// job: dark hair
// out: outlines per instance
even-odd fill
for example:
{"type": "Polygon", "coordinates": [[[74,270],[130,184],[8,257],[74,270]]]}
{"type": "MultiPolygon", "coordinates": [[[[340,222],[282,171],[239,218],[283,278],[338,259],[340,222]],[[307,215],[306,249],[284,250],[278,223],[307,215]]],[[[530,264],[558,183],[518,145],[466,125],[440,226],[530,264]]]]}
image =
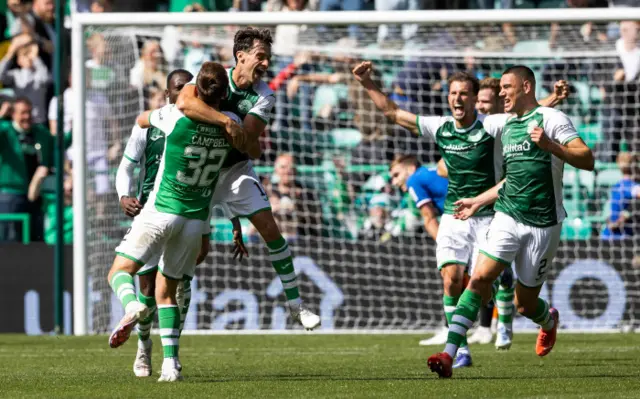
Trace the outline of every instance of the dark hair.
{"type": "Polygon", "coordinates": [[[524,81],[529,80],[535,88],[536,82],[534,73],[529,67],[522,65],[517,65],[507,68],[503,73],[503,75],[509,74],[513,74],[519,77],[524,81]]]}
{"type": "Polygon", "coordinates": [[[175,69],[169,73],[167,77],[166,86],[168,87],[170,86],[170,82],[174,76],[175,75],[184,75],[189,81],[193,79],[193,75],[188,71],[184,69],[175,69]]]}
{"type": "Polygon", "coordinates": [[[401,154],[397,154],[391,163],[389,169],[391,170],[394,166],[398,165],[409,166],[414,166],[419,167],[420,163],[414,155],[401,154]]]}
{"type": "Polygon", "coordinates": [[[13,101],[13,104],[14,106],[19,103],[27,104],[28,106],[33,107],[33,105],[30,99],[26,97],[22,96],[18,97],[13,101]]]}
{"type": "Polygon", "coordinates": [[[481,80],[479,89],[481,90],[486,89],[491,89],[497,97],[499,95],[500,89],[500,80],[496,78],[490,77],[488,77],[481,80]]]}
{"type": "Polygon", "coordinates": [[[448,80],[449,86],[454,82],[469,82],[472,86],[473,95],[477,95],[480,87],[479,82],[477,78],[471,74],[467,72],[455,72],[448,80]]]}
{"type": "Polygon", "coordinates": [[[198,95],[203,101],[209,105],[214,106],[218,104],[221,99],[225,96],[228,90],[229,82],[225,68],[220,64],[213,62],[205,62],[202,66],[198,74],[196,84],[198,95]]]}
{"type": "Polygon", "coordinates": [[[237,31],[234,37],[233,55],[236,62],[238,61],[237,56],[237,52],[241,51],[246,52],[250,51],[253,47],[256,40],[270,47],[273,43],[273,39],[269,30],[264,28],[261,29],[252,27],[246,27],[237,31]]]}

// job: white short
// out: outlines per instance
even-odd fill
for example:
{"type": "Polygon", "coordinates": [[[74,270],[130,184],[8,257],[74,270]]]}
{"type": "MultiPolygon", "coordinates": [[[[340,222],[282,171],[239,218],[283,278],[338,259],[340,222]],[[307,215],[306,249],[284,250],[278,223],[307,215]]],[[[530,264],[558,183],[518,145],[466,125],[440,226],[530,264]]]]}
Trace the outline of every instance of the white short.
{"type": "Polygon", "coordinates": [[[556,254],[560,239],[562,223],[549,227],[539,227],[529,226],[516,221],[510,216],[501,212],[497,212],[489,228],[486,245],[481,247],[481,253],[506,265],[510,265],[515,259],[515,270],[519,282],[523,285],[529,287],[538,287],[544,283],[550,266],[556,254]]]}
{"type": "Polygon", "coordinates": [[[154,254],[150,259],[137,273],[139,275],[144,275],[157,270],[161,256],[161,254],[154,254]]]}
{"type": "Polygon", "coordinates": [[[221,171],[219,177],[213,197],[213,203],[223,211],[226,217],[230,218],[237,217],[250,217],[263,210],[270,209],[270,204],[266,192],[253,168],[252,161],[245,161],[236,164],[229,168],[221,171]]]}
{"type": "Polygon", "coordinates": [[[483,216],[473,217],[467,220],[463,220],[455,219],[451,214],[445,214],[441,217],[436,242],[436,255],[438,270],[446,265],[455,264],[469,266],[469,275],[473,270],[479,249],[485,242],[487,230],[492,220],[492,216],[483,216]]]}
{"type": "Polygon", "coordinates": [[[116,249],[116,253],[132,260],[140,265],[151,264],[157,254],[162,254],[159,263],[159,269],[165,276],[174,279],[182,279],[185,275],[193,276],[197,257],[201,244],[201,239],[205,221],[185,218],[181,216],[158,212],[152,204],[148,203],[134,220],[130,230],[116,249]]]}

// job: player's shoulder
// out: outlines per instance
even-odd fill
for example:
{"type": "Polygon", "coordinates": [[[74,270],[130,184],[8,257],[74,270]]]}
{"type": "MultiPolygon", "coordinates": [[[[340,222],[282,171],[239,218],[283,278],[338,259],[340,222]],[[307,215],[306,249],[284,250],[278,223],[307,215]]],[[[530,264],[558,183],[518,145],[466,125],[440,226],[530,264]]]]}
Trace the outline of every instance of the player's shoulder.
{"type": "Polygon", "coordinates": [[[506,121],[513,115],[506,113],[496,113],[498,114],[484,115],[479,115],[478,117],[484,125],[498,125],[506,123],[506,121]]]}
{"type": "MultiPolygon", "coordinates": [[[[419,166],[416,170],[407,180],[407,185],[416,184],[422,183],[428,180],[430,175],[432,174],[429,168],[428,168],[424,166],[419,166]]],[[[433,169],[433,173],[436,173],[435,169],[433,169]]]]}
{"type": "Polygon", "coordinates": [[[255,92],[260,98],[264,98],[272,96],[276,96],[275,95],[273,91],[269,86],[268,84],[261,80],[260,80],[256,82],[255,82],[252,87],[255,92]]]}
{"type": "Polygon", "coordinates": [[[535,112],[544,116],[545,117],[568,117],[565,113],[558,109],[544,106],[541,106],[537,108],[535,112]]]}

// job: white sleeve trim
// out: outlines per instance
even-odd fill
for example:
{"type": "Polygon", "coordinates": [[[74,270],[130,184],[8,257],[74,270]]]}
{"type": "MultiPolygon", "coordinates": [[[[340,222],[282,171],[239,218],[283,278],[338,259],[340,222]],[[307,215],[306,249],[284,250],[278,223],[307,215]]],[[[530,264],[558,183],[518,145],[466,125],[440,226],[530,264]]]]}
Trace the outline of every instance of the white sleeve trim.
{"type": "Polygon", "coordinates": [[[416,207],[419,208],[420,208],[424,205],[428,203],[434,202],[431,200],[433,199],[424,199],[416,203],[416,207]]]}

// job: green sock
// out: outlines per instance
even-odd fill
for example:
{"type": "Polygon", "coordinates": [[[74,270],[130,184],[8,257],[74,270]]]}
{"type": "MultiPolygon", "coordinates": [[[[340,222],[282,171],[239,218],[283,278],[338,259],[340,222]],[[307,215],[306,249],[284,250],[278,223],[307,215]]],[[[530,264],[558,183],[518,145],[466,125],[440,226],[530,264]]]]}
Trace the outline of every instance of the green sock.
{"type": "Polygon", "coordinates": [[[179,334],[181,335],[186,319],[190,304],[191,296],[191,287],[189,279],[183,279],[184,289],[184,296],[183,305],[180,314],[179,334]]]}
{"type": "MultiPolygon", "coordinates": [[[[443,302],[445,314],[446,319],[449,326],[451,326],[453,316],[457,306],[460,296],[450,297],[452,296],[443,295],[443,302]]],[[[467,342],[466,333],[459,346],[462,347],[466,347],[468,346],[467,342]]]]}
{"type": "Polygon", "coordinates": [[[137,302],[133,277],[128,273],[124,271],[118,271],[111,277],[110,285],[125,309],[127,309],[127,305],[133,302],[137,302]]]}
{"type": "Polygon", "coordinates": [[[150,332],[156,311],[156,302],[154,297],[148,297],[139,292],[138,297],[139,302],[147,306],[150,310],[149,316],[146,318],[139,321],[137,328],[140,345],[144,348],[148,348],[150,344],[150,332]]]}
{"type": "Polygon", "coordinates": [[[158,316],[161,340],[163,348],[164,358],[178,358],[180,313],[177,305],[158,305],[158,316]]]}
{"type": "Polygon", "coordinates": [[[480,295],[466,289],[459,298],[457,306],[450,323],[449,330],[445,352],[449,354],[452,358],[456,355],[458,348],[465,342],[467,330],[472,326],[477,317],[479,310],[482,305],[482,299],[480,295]]]}
{"type": "Polygon", "coordinates": [[[514,287],[504,287],[501,285],[496,296],[495,304],[497,308],[498,316],[498,321],[501,323],[510,325],[513,320],[513,313],[514,287]]]}
{"type": "Polygon", "coordinates": [[[538,297],[536,310],[532,316],[525,316],[535,323],[541,326],[542,330],[548,331],[554,327],[554,321],[549,312],[549,305],[546,301],[538,297]]]}
{"type": "Polygon", "coordinates": [[[288,301],[300,303],[301,301],[298,287],[296,274],[294,269],[292,256],[287,243],[285,239],[282,236],[276,240],[267,243],[269,250],[269,258],[281,281],[288,301]]]}

